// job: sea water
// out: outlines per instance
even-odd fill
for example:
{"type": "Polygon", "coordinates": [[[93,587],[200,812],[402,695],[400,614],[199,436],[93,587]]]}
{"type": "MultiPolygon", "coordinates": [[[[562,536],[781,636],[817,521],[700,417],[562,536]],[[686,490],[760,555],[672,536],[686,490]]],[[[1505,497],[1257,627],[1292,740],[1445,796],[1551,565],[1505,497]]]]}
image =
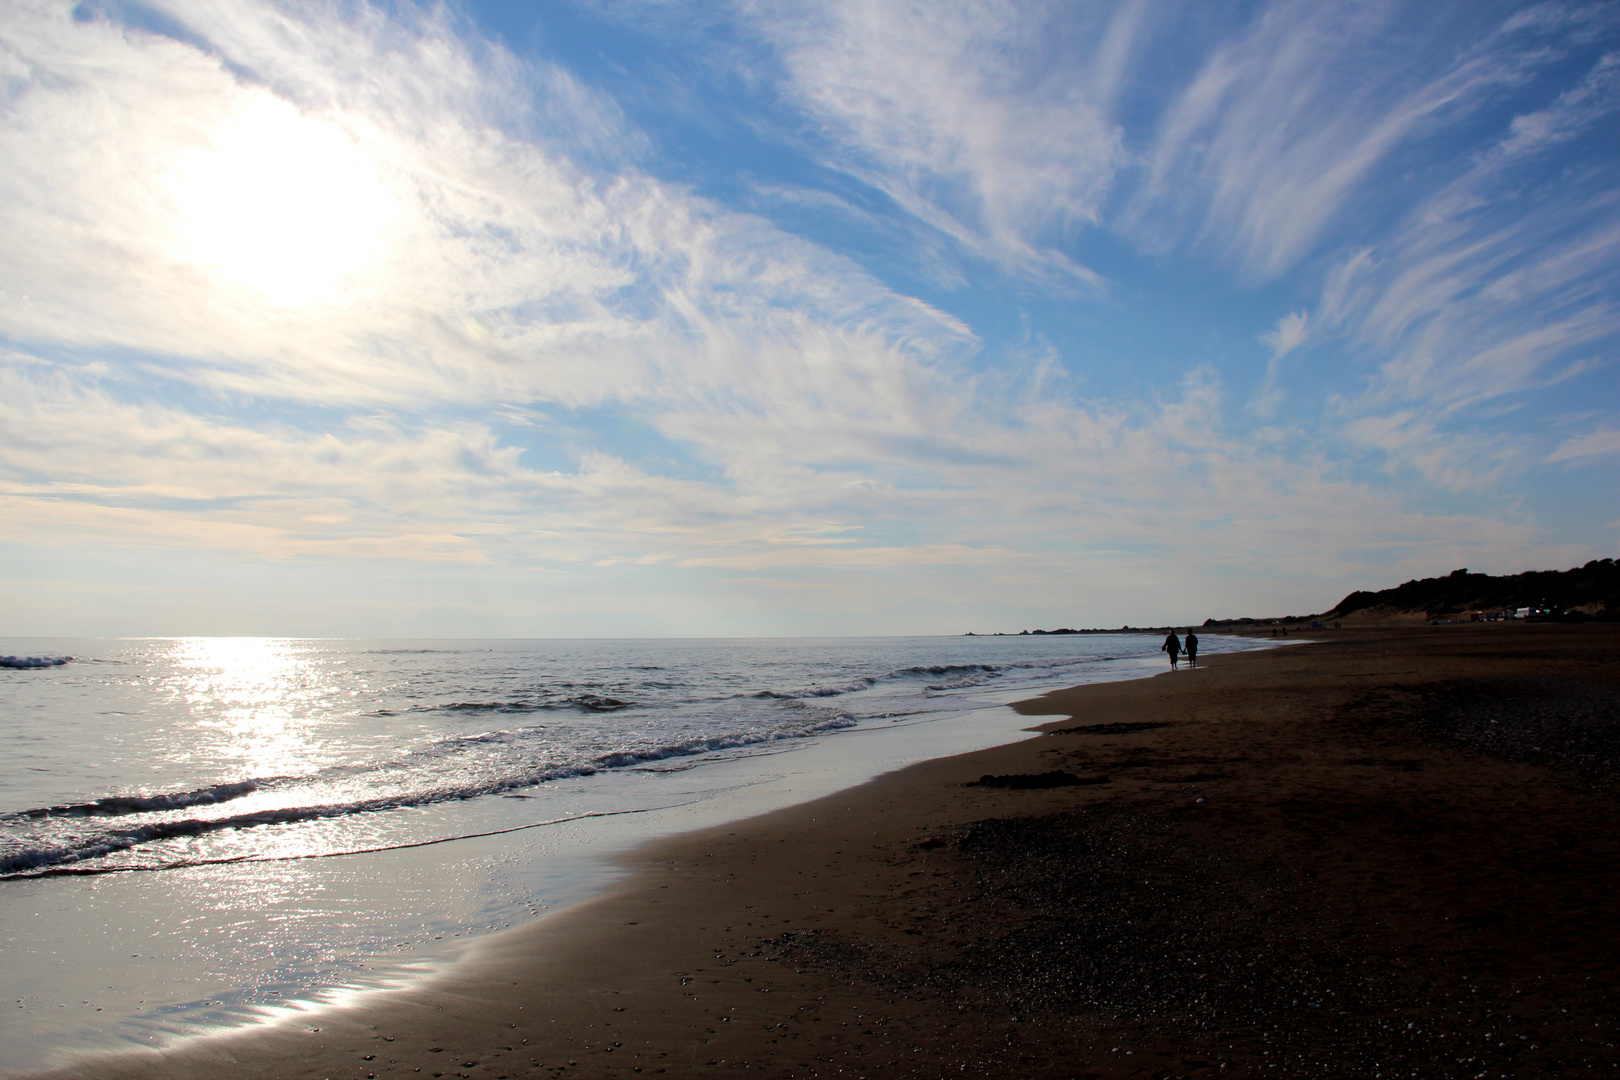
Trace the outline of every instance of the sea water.
{"type": "MultiPolygon", "coordinates": [[[[533,917],[601,886],[604,853],[657,834],[705,825],[813,797],[907,762],[1010,740],[1026,723],[998,705],[1067,685],[1138,676],[1165,666],[1151,634],[855,639],[431,641],[230,638],[0,641],[0,1038],[10,1071],[41,1066],[69,1051],[163,1042],[405,980],[452,955],[453,944],[533,917]]],[[[1262,646],[1244,639],[1208,637],[1205,653],[1262,646]]]]}

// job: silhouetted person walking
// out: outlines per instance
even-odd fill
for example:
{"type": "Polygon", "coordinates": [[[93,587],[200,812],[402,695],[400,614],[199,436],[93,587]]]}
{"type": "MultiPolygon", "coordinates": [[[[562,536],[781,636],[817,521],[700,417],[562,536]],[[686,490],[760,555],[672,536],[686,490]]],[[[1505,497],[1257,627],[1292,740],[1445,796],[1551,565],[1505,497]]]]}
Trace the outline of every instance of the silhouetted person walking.
{"type": "Polygon", "coordinates": [[[1196,661],[1198,645],[1198,639],[1190,628],[1185,640],[1185,649],[1190,667],[1196,667],[1196,661]]]}
{"type": "Polygon", "coordinates": [[[1173,629],[1167,636],[1161,647],[1161,651],[1168,652],[1170,663],[1173,670],[1177,668],[1179,655],[1182,649],[1181,642],[1173,629]]]}

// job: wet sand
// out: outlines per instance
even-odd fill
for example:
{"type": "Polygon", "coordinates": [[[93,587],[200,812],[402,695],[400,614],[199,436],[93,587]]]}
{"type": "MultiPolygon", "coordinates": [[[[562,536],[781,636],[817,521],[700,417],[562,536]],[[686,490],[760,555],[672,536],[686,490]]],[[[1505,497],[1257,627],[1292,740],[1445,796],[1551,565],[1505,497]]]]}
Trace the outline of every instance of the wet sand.
{"type": "Polygon", "coordinates": [[[605,896],[484,942],[478,954],[426,987],[168,1051],[92,1058],[50,1075],[65,1077],[310,1077],[899,1076],[1157,1077],[1596,1076],[1616,1074],[1620,869],[1620,632],[1613,627],[1485,625],[1326,632],[1316,644],[1212,658],[1197,670],[1058,692],[1017,706],[1044,732],[1017,744],[914,766],[816,802],[642,848],[630,858],[632,874],[605,896]],[[983,786],[979,777],[1053,774],[1072,778],[1058,787],[983,786]]]}

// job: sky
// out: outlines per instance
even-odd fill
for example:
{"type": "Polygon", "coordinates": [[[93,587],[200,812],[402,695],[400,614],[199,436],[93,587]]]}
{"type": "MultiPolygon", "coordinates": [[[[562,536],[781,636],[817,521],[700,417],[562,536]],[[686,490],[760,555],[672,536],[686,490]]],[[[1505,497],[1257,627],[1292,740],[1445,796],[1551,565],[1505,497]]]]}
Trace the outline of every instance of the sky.
{"type": "Polygon", "coordinates": [[[6,0],[0,24],[0,635],[590,637],[981,633],[1323,611],[1347,593],[1445,573],[1565,568],[1620,550],[1620,7],[1613,3],[1366,2],[578,0],[432,5],[214,0],[6,0]]]}

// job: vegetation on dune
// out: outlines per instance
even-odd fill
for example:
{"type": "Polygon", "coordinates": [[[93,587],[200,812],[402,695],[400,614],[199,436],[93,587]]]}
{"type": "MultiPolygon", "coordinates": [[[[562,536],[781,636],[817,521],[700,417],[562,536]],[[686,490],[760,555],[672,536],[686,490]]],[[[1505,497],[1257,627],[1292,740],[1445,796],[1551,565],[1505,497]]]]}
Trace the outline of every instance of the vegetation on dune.
{"type": "Polygon", "coordinates": [[[1531,571],[1515,575],[1495,576],[1459,569],[1444,577],[1413,580],[1379,592],[1354,591],[1322,617],[1343,618],[1355,612],[1421,613],[1432,616],[1454,615],[1472,610],[1481,611],[1535,609],[1553,617],[1583,617],[1620,620],[1620,564],[1606,557],[1566,571],[1531,571]]]}

